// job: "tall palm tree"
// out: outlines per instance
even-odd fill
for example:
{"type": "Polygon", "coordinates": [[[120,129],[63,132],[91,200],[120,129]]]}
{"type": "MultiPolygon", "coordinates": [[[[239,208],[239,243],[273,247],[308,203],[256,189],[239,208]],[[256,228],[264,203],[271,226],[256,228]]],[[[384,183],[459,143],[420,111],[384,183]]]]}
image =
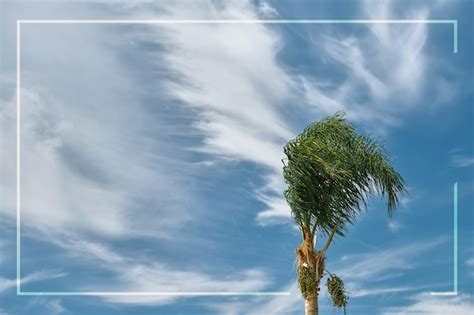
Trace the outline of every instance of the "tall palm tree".
{"type": "Polygon", "coordinates": [[[286,144],[284,151],[287,158],[284,162],[283,174],[288,187],[284,194],[292,210],[292,214],[302,233],[302,242],[297,248],[298,281],[301,293],[305,300],[306,315],[318,315],[318,297],[321,281],[325,274],[328,274],[327,286],[334,305],[345,310],[348,298],[343,282],[339,277],[326,271],[325,264],[325,255],[335,235],[343,236],[348,226],[352,225],[367,205],[367,201],[374,195],[380,195],[387,198],[388,214],[391,216],[399,200],[400,195],[405,192],[404,182],[400,175],[391,165],[390,158],[381,146],[370,136],[357,133],[355,129],[344,117],[344,113],[340,112],[310,125],[297,137],[286,144]],[[318,248],[318,236],[325,238],[324,244],[318,248]]]}

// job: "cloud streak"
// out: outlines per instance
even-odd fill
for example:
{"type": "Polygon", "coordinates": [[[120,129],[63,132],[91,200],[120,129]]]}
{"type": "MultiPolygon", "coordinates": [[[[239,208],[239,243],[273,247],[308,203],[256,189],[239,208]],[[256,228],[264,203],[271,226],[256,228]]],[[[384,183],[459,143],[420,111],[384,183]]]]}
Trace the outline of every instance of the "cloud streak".
{"type": "MultiPolygon", "coordinates": [[[[67,275],[64,273],[60,273],[52,271],[44,271],[40,272],[35,272],[27,275],[20,280],[20,285],[21,285],[44,280],[60,278],[67,275]]],[[[0,293],[15,288],[17,284],[17,280],[15,279],[0,278],[0,293]]]]}
{"type": "MultiPolygon", "coordinates": [[[[77,259],[81,259],[85,262],[94,264],[95,268],[101,269],[109,274],[109,283],[102,285],[104,291],[143,292],[220,292],[231,291],[244,292],[265,290],[272,282],[271,277],[262,270],[257,268],[238,271],[231,275],[222,276],[209,274],[203,271],[165,264],[144,255],[131,257],[120,253],[103,244],[91,241],[77,240],[64,236],[59,240],[52,240],[56,245],[62,247],[67,253],[73,253],[77,259]]],[[[180,297],[172,296],[143,296],[121,297],[114,296],[102,298],[111,303],[128,304],[162,305],[171,303],[180,297]]],[[[94,285],[86,285],[79,289],[83,291],[97,291],[94,285]]]]}
{"type": "Polygon", "coordinates": [[[383,313],[384,315],[409,314],[423,314],[438,315],[445,314],[468,315],[472,314],[472,310],[474,309],[473,298],[471,295],[465,294],[461,294],[455,297],[435,297],[425,293],[426,294],[418,294],[411,297],[412,302],[406,306],[387,308],[383,313]]]}
{"type": "MultiPolygon", "coordinates": [[[[289,208],[282,199],[283,181],[281,174],[282,147],[294,134],[282,111],[294,91],[294,79],[277,60],[277,56],[283,45],[281,35],[262,24],[242,25],[211,24],[194,26],[168,25],[158,28],[150,26],[147,35],[141,35],[147,40],[173,49],[154,52],[157,64],[164,64],[171,75],[164,85],[168,95],[181,103],[189,110],[195,110],[195,120],[192,124],[195,133],[202,135],[202,142],[193,149],[197,152],[204,153],[215,159],[245,162],[251,162],[264,167],[265,186],[257,190],[259,200],[267,205],[267,209],[258,218],[262,221],[276,217],[289,217],[289,208]]],[[[242,18],[256,19],[259,10],[249,3],[230,1],[217,7],[209,2],[201,2],[200,8],[193,8],[193,15],[197,18],[209,18],[210,11],[213,18],[228,19],[242,18]]],[[[188,15],[190,9],[176,3],[163,6],[169,18],[188,15]]],[[[261,2],[259,8],[269,14],[271,7],[265,2],[261,2]]]]}
{"type": "Polygon", "coordinates": [[[394,248],[385,249],[373,252],[349,255],[343,256],[339,262],[335,266],[337,274],[349,281],[379,281],[384,279],[387,274],[391,274],[398,276],[397,272],[403,273],[416,267],[417,261],[415,257],[421,253],[425,253],[445,243],[445,239],[439,239],[435,240],[422,242],[420,241],[394,248]]]}
{"type": "Polygon", "coordinates": [[[456,154],[452,156],[451,160],[454,167],[461,168],[470,167],[474,165],[474,157],[456,154]]]}

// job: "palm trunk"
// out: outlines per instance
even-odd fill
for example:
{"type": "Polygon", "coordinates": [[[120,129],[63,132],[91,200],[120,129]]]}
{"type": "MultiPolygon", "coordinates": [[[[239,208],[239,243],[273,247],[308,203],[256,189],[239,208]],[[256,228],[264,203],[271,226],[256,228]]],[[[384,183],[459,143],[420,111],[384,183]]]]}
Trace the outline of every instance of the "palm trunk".
{"type": "Polygon", "coordinates": [[[317,294],[312,297],[306,299],[305,302],[305,315],[318,315],[318,298],[317,294]]]}
{"type": "Polygon", "coordinates": [[[314,249],[314,243],[313,245],[314,236],[310,233],[308,229],[303,228],[303,242],[297,249],[298,272],[304,272],[304,277],[310,276],[313,280],[308,283],[306,281],[312,279],[300,279],[300,289],[302,289],[302,294],[305,299],[305,315],[318,315],[318,300],[320,280],[322,277],[324,270],[324,256],[314,249]],[[305,273],[309,270],[309,274],[305,273]]]}

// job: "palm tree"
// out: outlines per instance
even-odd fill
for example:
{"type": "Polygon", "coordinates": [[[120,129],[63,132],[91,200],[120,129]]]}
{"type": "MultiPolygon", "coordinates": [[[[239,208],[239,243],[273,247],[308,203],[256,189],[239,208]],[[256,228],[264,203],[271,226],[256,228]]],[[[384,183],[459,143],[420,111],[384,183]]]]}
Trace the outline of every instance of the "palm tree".
{"type": "Polygon", "coordinates": [[[310,125],[297,137],[286,144],[284,151],[287,158],[284,162],[283,174],[288,187],[284,194],[291,208],[292,214],[302,233],[302,242],[296,249],[299,288],[305,301],[306,315],[318,315],[318,297],[321,281],[325,274],[329,275],[326,283],[334,306],[346,309],[348,298],[344,285],[340,278],[325,269],[325,255],[335,235],[343,236],[348,227],[354,223],[356,219],[367,206],[367,202],[373,195],[380,195],[387,198],[388,213],[391,217],[401,195],[405,192],[404,182],[400,175],[391,165],[390,158],[381,146],[370,136],[359,134],[345,118],[343,112],[339,112],[310,125]],[[323,246],[318,249],[318,236],[326,238],[323,246]]]}

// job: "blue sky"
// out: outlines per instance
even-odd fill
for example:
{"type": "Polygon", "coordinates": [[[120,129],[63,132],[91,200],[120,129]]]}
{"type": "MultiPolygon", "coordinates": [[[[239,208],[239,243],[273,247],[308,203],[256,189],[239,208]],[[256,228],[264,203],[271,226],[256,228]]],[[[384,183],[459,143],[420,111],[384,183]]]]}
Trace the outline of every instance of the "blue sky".
{"type": "MultiPolygon", "coordinates": [[[[374,200],[345,238],[337,238],[327,254],[328,269],[341,275],[349,287],[349,314],[471,314],[474,308],[473,159],[473,27],[470,14],[474,8],[470,1],[198,1],[128,2],[5,1],[1,3],[0,181],[0,314],[302,314],[304,305],[296,285],[294,252],[301,239],[282,194],[285,187],[281,174],[282,146],[309,123],[342,109],[360,131],[370,133],[382,141],[393,157],[393,163],[406,180],[409,192],[391,221],[381,200],[374,200]],[[29,291],[290,291],[290,296],[177,297],[129,296],[98,297],[16,296],[15,170],[16,134],[16,19],[255,19],[259,18],[294,19],[457,19],[459,24],[459,53],[453,54],[453,31],[451,25],[175,25],[21,25],[22,178],[21,290],[29,291]],[[459,296],[434,298],[429,291],[452,291],[453,246],[452,225],[453,183],[459,184],[459,296]]],[[[323,288],[321,300],[322,313],[335,313],[323,288]]]]}

